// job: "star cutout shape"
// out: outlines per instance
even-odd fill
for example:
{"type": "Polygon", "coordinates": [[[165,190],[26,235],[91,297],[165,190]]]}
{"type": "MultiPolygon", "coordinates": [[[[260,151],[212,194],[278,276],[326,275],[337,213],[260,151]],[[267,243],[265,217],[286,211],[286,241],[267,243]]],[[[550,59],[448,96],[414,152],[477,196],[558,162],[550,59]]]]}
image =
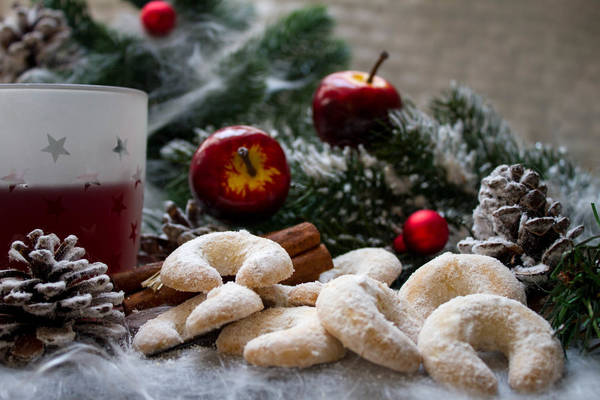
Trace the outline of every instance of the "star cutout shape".
{"type": "Polygon", "coordinates": [[[66,211],[66,209],[62,204],[62,196],[60,196],[55,200],[44,199],[46,203],[47,207],[47,214],[52,215],[56,215],[54,216],[58,217],[66,211]]]}
{"type": "Polygon", "coordinates": [[[131,228],[131,232],[129,236],[129,240],[130,239],[133,241],[134,245],[137,237],[137,222],[130,224],[131,228]]]}
{"type": "Polygon", "coordinates": [[[70,153],[65,149],[64,144],[65,146],[66,137],[57,140],[53,138],[50,134],[47,134],[48,146],[40,150],[43,152],[46,152],[51,154],[54,162],[56,163],[60,155],[70,155],[70,153]]]}
{"type": "Polygon", "coordinates": [[[84,182],[84,191],[86,191],[93,185],[99,186],[101,185],[99,181],[98,175],[100,175],[97,173],[88,173],[78,176],[76,179],[84,182]]]}
{"type": "Polygon", "coordinates": [[[83,226],[83,224],[80,228],[83,233],[88,236],[93,236],[96,232],[97,228],[97,224],[93,224],[89,226],[83,226]]]}
{"type": "Polygon", "coordinates": [[[111,150],[119,155],[119,159],[121,160],[123,155],[129,155],[127,148],[127,139],[123,141],[121,138],[117,137],[117,145],[111,150]]]}
{"type": "Polygon", "coordinates": [[[16,170],[12,169],[9,175],[2,177],[1,180],[6,182],[9,184],[8,188],[11,193],[16,187],[23,188],[27,188],[28,186],[24,180],[25,170],[19,174],[17,174],[16,170]]]}
{"type": "Polygon", "coordinates": [[[136,172],[132,177],[135,182],[134,188],[138,189],[137,188],[137,186],[142,183],[142,170],[138,164],[136,171],[136,172]]]}
{"type": "Polygon", "coordinates": [[[112,199],[113,203],[111,211],[115,213],[120,216],[122,211],[128,208],[123,203],[124,194],[122,194],[116,197],[112,197],[112,199]]]}

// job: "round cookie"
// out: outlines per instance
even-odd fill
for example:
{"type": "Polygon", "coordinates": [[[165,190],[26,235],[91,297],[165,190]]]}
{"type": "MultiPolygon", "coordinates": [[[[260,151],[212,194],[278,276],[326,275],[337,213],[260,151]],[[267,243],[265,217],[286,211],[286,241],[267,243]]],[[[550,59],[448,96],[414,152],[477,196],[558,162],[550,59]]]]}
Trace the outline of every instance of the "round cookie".
{"type": "Polygon", "coordinates": [[[326,330],[342,342],[345,346],[371,362],[402,372],[414,372],[418,370],[421,359],[416,346],[409,336],[416,337],[418,326],[411,309],[403,306],[398,300],[396,292],[389,288],[383,283],[365,276],[351,275],[344,275],[326,284],[317,299],[316,306],[319,318],[326,330]]]}
{"type": "Polygon", "coordinates": [[[294,271],[291,259],[287,252],[277,243],[271,240],[253,235],[244,230],[237,232],[216,232],[203,235],[187,242],[180,246],[167,257],[162,266],[160,276],[161,282],[167,286],[181,291],[206,292],[222,284],[221,276],[236,275],[235,283],[252,288],[268,286],[290,277],[294,271]]]}
{"type": "Polygon", "coordinates": [[[206,295],[206,300],[193,309],[187,318],[185,323],[184,336],[187,338],[192,338],[214,330],[228,323],[236,321],[244,318],[263,309],[263,304],[259,296],[252,290],[233,282],[229,282],[224,285],[213,289],[206,295]]]}
{"type": "Polygon", "coordinates": [[[400,289],[398,293],[399,298],[407,302],[414,308],[422,323],[440,305],[455,297],[478,293],[488,293],[507,297],[526,304],[526,299],[524,287],[504,265],[496,259],[488,256],[465,254],[454,254],[447,252],[435,258],[422,266],[413,273],[400,289]]]}
{"type": "Polygon", "coordinates": [[[384,283],[390,286],[395,279],[399,276],[402,270],[402,264],[395,255],[384,249],[380,248],[363,248],[348,252],[333,259],[334,268],[324,272],[320,275],[319,280],[324,283],[328,282],[340,276],[351,274],[360,275],[364,275],[384,283]]]}
{"type": "Polygon", "coordinates": [[[282,307],[270,308],[227,326],[221,332],[216,343],[218,351],[229,354],[243,355],[249,363],[260,366],[307,367],[312,365],[337,361],[345,355],[345,350],[341,343],[332,336],[322,327],[314,307],[300,306],[302,307],[282,307]]]}
{"type": "Polygon", "coordinates": [[[546,320],[519,302],[501,296],[486,294],[474,294],[455,298],[437,308],[427,319],[419,335],[418,346],[426,370],[435,380],[451,386],[482,394],[493,394],[497,392],[497,381],[493,373],[478,356],[476,350],[499,351],[505,354],[509,362],[509,384],[513,389],[523,392],[533,392],[545,389],[559,379],[562,374],[564,363],[563,350],[552,329],[546,320]]]}

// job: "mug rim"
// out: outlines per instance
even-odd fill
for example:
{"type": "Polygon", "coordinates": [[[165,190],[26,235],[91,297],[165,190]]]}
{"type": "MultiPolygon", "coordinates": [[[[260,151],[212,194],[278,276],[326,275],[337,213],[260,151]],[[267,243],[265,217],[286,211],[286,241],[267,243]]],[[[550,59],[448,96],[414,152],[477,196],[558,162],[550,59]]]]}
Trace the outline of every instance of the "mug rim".
{"type": "Polygon", "coordinates": [[[112,86],[81,84],[64,84],[42,83],[0,83],[0,90],[5,89],[12,89],[59,90],[87,91],[98,92],[124,93],[129,94],[133,94],[147,98],[148,97],[147,93],[141,90],[132,88],[112,86]]]}

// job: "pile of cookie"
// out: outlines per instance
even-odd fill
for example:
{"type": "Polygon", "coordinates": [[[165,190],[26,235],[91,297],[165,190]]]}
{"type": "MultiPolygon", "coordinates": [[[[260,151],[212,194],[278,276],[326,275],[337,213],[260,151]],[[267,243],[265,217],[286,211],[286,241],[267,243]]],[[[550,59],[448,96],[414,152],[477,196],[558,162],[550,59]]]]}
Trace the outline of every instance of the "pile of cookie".
{"type": "Polygon", "coordinates": [[[486,256],[445,253],[419,268],[397,292],[388,286],[400,275],[403,266],[395,256],[383,249],[370,248],[355,250],[334,259],[334,269],[324,272],[318,281],[291,286],[278,284],[293,274],[292,260],[277,242],[240,231],[205,234],[180,246],[164,261],[160,274],[163,284],[178,290],[199,293],[194,297],[147,322],[140,328],[133,340],[134,347],[147,355],[159,353],[222,327],[216,342],[218,352],[243,356],[249,363],[260,366],[303,367],[336,361],[344,357],[347,349],[372,362],[400,372],[413,373],[419,370],[421,363],[434,380],[455,387],[482,394],[496,393],[497,381],[493,373],[478,356],[477,351],[501,351],[509,359],[509,385],[516,390],[526,392],[543,390],[559,379],[563,370],[564,358],[561,346],[547,321],[527,307],[524,288],[506,267],[496,259],[486,256]],[[223,276],[235,276],[235,281],[223,283],[223,276]]]}

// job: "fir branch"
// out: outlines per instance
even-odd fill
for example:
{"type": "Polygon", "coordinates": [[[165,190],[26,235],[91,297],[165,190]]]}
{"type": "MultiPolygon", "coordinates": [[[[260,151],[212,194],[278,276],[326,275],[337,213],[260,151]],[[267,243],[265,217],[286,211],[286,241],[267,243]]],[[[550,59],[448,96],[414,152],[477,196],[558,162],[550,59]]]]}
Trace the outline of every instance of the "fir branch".
{"type": "Polygon", "coordinates": [[[93,20],[89,12],[88,6],[84,0],[36,0],[46,7],[58,9],[64,12],[72,32],[73,38],[84,51],[84,56],[70,71],[60,70],[55,72],[66,82],[130,87],[150,91],[159,86],[162,82],[159,74],[162,70],[158,55],[143,45],[139,39],[120,34],[93,20]]]}
{"type": "Polygon", "coordinates": [[[262,110],[276,117],[283,115],[289,115],[289,104],[308,104],[318,84],[323,77],[346,66],[349,61],[349,50],[346,44],[341,41],[332,39],[334,22],[323,6],[315,6],[295,11],[277,23],[267,28],[257,47],[257,54],[262,58],[268,61],[268,97],[267,102],[268,110],[262,110]]]}
{"type": "MultiPolygon", "coordinates": [[[[554,287],[549,296],[549,301],[545,304],[544,311],[550,321],[565,349],[571,346],[578,347],[584,352],[594,352],[600,349],[600,234],[589,238],[578,244],[569,252],[564,255],[560,263],[552,273],[551,278],[554,287]]],[[[600,218],[594,204],[592,204],[593,214],[600,228],[600,218]]]]}
{"type": "Polygon", "coordinates": [[[231,29],[242,30],[247,29],[250,23],[254,18],[254,8],[251,2],[244,2],[240,0],[174,0],[175,9],[180,13],[185,20],[190,21],[205,20],[208,15],[210,19],[214,19],[227,26],[231,29]]]}
{"type": "Polygon", "coordinates": [[[369,149],[376,158],[386,162],[393,167],[397,177],[405,177],[410,187],[401,196],[404,204],[416,196],[421,196],[426,200],[426,204],[421,204],[405,211],[408,213],[426,206],[451,212],[470,213],[476,203],[476,184],[470,176],[471,166],[464,163],[469,159],[465,154],[463,158],[457,149],[462,143],[463,138],[458,131],[449,136],[440,148],[442,133],[450,128],[446,126],[440,126],[438,122],[416,108],[411,102],[407,101],[402,110],[394,112],[390,115],[390,124],[387,130],[377,133],[369,149]],[[449,161],[444,157],[453,157],[453,162],[449,161]]]}
{"type": "MultiPolygon", "coordinates": [[[[193,129],[197,127],[234,125],[242,123],[250,123],[247,116],[253,107],[264,100],[266,86],[264,81],[265,71],[265,65],[263,60],[255,58],[250,49],[244,48],[232,54],[218,65],[223,73],[220,77],[213,77],[212,88],[205,96],[201,96],[196,100],[190,100],[177,117],[159,130],[151,133],[148,143],[148,158],[157,158],[161,148],[173,139],[193,140],[193,129]]],[[[163,106],[159,105],[151,109],[151,114],[160,114],[163,106]]],[[[197,87],[198,91],[211,86],[211,82],[206,82],[197,87]]]]}
{"type": "Polygon", "coordinates": [[[115,48],[119,48],[119,41],[115,32],[111,31],[103,25],[95,22],[91,16],[85,0],[32,0],[36,3],[40,3],[45,7],[61,10],[65,14],[68,24],[71,28],[74,39],[83,47],[89,49],[94,49],[95,52],[108,53],[113,52],[115,48]]]}
{"type": "Polygon", "coordinates": [[[497,166],[503,164],[509,165],[522,162],[520,155],[520,148],[510,127],[494,109],[486,103],[483,98],[466,87],[453,83],[450,89],[441,96],[433,100],[431,104],[433,115],[441,124],[460,125],[463,133],[463,138],[469,149],[475,152],[476,156],[474,172],[478,175],[479,180],[486,176],[497,166]]]}
{"type": "Polygon", "coordinates": [[[432,114],[441,124],[458,125],[462,131],[464,140],[468,147],[476,155],[475,170],[480,180],[486,176],[498,165],[519,163],[538,172],[544,179],[548,178],[550,170],[559,166],[561,176],[566,180],[572,179],[579,172],[574,164],[566,158],[566,151],[561,148],[557,149],[551,146],[538,143],[532,147],[525,146],[517,140],[518,134],[512,130],[507,122],[486,102],[484,98],[467,87],[452,83],[451,88],[435,99],[431,103],[432,114]]]}
{"type": "MultiPolygon", "coordinates": [[[[250,22],[254,17],[254,10],[252,4],[236,0],[171,0],[172,4],[177,16],[177,26],[182,27],[187,30],[194,30],[194,24],[198,22],[212,21],[226,26],[231,29],[244,30],[248,28],[250,22]]],[[[142,8],[151,0],[124,0],[138,8],[142,8]]],[[[192,32],[189,36],[197,38],[202,38],[192,32]]]]}
{"type": "MultiPolygon", "coordinates": [[[[188,104],[178,117],[159,130],[153,133],[149,141],[149,158],[156,158],[161,147],[176,138],[193,140],[193,127],[220,126],[243,123],[260,125],[267,119],[275,123],[280,119],[284,124],[293,124],[297,117],[290,109],[303,112],[322,74],[339,68],[347,63],[348,55],[347,47],[330,37],[333,23],[323,7],[310,7],[292,13],[266,29],[260,38],[251,38],[235,51],[216,61],[215,76],[200,77],[198,90],[211,84],[215,87],[206,95],[188,104]]],[[[161,108],[157,107],[152,114],[161,113],[161,108]]],[[[173,92],[167,97],[174,97],[173,92]]]]}
{"type": "Polygon", "coordinates": [[[303,164],[319,157],[319,150],[309,145],[304,151],[309,157],[290,160],[293,178],[293,183],[285,205],[274,217],[252,228],[262,232],[266,232],[305,221],[312,221],[319,229],[324,240],[333,256],[361,247],[387,247],[393,239],[394,233],[392,226],[400,223],[400,215],[395,213],[390,205],[394,203],[394,196],[385,183],[385,177],[381,169],[374,165],[368,165],[364,159],[367,154],[349,150],[325,149],[344,162],[339,167],[329,172],[329,176],[325,178],[318,166],[313,170],[310,165],[303,164]]]}

